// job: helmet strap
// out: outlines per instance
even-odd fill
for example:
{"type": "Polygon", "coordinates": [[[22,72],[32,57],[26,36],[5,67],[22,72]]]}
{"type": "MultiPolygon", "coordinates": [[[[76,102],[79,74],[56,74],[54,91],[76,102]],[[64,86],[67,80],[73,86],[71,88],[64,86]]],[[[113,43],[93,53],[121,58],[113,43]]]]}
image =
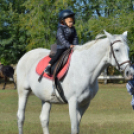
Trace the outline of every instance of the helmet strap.
{"type": "Polygon", "coordinates": [[[67,25],[65,21],[65,18],[63,21],[63,24],[67,26],[67,25]]]}

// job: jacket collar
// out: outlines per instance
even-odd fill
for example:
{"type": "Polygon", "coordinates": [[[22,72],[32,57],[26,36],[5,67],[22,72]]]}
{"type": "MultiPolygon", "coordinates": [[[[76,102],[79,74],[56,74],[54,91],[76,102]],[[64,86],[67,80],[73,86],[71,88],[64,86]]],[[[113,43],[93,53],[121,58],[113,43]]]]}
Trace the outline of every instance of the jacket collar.
{"type": "Polygon", "coordinates": [[[58,27],[62,26],[63,27],[68,27],[68,26],[60,24],[61,23],[58,23],[58,27]]]}
{"type": "MultiPolygon", "coordinates": [[[[68,27],[69,28],[67,25],[63,25],[59,23],[58,22],[58,27],[62,26],[63,27],[68,27]]],[[[73,28],[75,26],[70,27],[73,28]]]]}

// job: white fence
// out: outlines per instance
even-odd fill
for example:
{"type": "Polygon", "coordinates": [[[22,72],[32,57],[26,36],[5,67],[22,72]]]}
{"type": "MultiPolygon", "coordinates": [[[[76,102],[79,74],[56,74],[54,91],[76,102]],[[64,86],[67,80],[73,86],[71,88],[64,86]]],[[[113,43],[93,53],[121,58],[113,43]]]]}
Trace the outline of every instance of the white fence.
{"type": "Polygon", "coordinates": [[[107,69],[105,69],[98,78],[98,80],[104,80],[104,84],[107,84],[107,80],[124,80],[124,77],[121,75],[116,76],[118,75],[110,75],[112,76],[107,75],[107,69]]]}

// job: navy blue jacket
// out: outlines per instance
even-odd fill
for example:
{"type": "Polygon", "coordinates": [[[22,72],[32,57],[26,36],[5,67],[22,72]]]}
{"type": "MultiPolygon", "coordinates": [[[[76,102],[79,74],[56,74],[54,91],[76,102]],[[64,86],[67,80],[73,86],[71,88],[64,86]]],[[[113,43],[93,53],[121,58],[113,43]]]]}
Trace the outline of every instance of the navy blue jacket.
{"type": "Polygon", "coordinates": [[[56,38],[57,38],[57,49],[66,49],[70,47],[70,45],[78,45],[78,39],[76,31],[74,27],[69,28],[68,26],[59,24],[58,27],[56,38]]]}
{"type": "MultiPolygon", "coordinates": [[[[133,79],[128,81],[127,85],[126,85],[128,92],[132,95],[134,95],[134,77],[133,75],[133,79]]],[[[134,63],[132,66],[134,70],[134,63]]]]}

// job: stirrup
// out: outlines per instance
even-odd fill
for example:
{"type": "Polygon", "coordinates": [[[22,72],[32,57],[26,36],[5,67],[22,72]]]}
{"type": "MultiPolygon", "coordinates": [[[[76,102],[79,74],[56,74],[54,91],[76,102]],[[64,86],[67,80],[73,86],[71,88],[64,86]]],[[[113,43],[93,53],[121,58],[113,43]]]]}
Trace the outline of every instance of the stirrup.
{"type": "Polygon", "coordinates": [[[45,70],[44,71],[47,75],[51,75],[51,66],[47,66],[45,70]]]}

